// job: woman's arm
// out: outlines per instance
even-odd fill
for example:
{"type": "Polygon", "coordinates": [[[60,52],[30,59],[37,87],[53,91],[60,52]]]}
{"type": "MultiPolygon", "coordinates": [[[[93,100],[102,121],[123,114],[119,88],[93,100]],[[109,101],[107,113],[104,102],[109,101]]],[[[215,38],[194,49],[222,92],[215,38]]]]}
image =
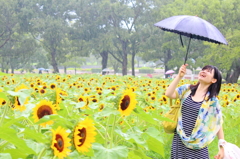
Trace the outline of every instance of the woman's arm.
{"type": "Polygon", "coordinates": [[[217,134],[218,138],[219,139],[223,139],[224,141],[224,135],[223,128],[221,127],[218,132],[217,134]]]}
{"type": "Polygon", "coordinates": [[[165,95],[170,98],[172,99],[176,99],[177,96],[175,92],[176,89],[178,84],[182,78],[186,73],[186,67],[189,65],[187,64],[184,65],[183,64],[179,70],[179,73],[178,74],[175,78],[171,83],[167,89],[166,90],[165,95]]]}
{"type": "MultiPolygon", "coordinates": [[[[224,155],[224,147],[222,146],[220,146],[220,149],[218,153],[214,158],[217,159],[223,159],[224,155]]],[[[224,138],[224,134],[222,126],[221,127],[218,132],[217,134],[218,138],[218,140],[223,140],[225,143],[224,138]]]]}

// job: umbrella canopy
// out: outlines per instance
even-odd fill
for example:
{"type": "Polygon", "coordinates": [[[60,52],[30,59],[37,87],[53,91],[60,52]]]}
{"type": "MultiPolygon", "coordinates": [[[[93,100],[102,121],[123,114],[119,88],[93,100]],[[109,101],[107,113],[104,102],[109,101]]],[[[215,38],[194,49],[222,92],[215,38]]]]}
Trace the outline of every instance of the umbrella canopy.
{"type": "Polygon", "coordinates": [[[101,71],[103,72],[107,72],[111,70],[108,68],[106,68],[101,71]]]}
{"type": "Polygon", "coordinates": [[[169,70],[164,73],[166,74],[172,74],[176,71],[170,70],[169,70]]]}
{"type": "Polygon", "coordinates": [[[38,68],[38,70],[45,70],[45,68],[38,68]]]}
{"type": "Polygon", "coordinates": [[[190,42],[192,38],[210,42],[219,44],[223,44],[227,45],[228,44],[226,40],[220,31],[213,25],[205,20],[200,18],[196,16],[183,15],[179,15],[177,16],[173,16],[165,19],[159,22],[154,24],[156,26],[162,29],[162,30],[171,32],[176,33],[180,35],[181,42],[183,47],[183,45],[181,35],[189,37],[189,42],[186,55],[184,64],[186,63],[190,42]]]}

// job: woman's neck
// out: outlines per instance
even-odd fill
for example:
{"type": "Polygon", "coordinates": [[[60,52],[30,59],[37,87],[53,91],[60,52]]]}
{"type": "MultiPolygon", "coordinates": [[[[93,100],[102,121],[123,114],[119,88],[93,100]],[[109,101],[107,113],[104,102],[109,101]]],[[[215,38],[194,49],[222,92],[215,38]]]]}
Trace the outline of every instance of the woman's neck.
{"type": "Polygon", "coordinates": [[[200,84],[202,83],[200,83],[196,91],[197,92],[200,94],[206,94],[208,91],[208,89],[210,85],[200,84]]]}

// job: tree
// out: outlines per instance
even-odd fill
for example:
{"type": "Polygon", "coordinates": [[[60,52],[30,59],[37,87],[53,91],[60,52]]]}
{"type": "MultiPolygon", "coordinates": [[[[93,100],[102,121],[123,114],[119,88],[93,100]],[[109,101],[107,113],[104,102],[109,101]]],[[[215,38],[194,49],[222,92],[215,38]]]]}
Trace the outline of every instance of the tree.
{"type": "Polygon", "coordinates": [[[68,33],[70,27],[68,21],[72,19],[71,9],[72,1],[68,1],[60,0],[56,1],[52,0],[46,1],[42,0],[37,2],[32,2],[33,7],[35,12],[34,16],[32,17],[30,21],[31,27],[29,30],[35,38],[39,40],[43,47],[48,53],[49,55],[47,56],[54,70],[54,73],[59,73],[57,57],[59,57],[59,59],[67,53],[63,51],[66,43],[66,37],[68,33]]]}

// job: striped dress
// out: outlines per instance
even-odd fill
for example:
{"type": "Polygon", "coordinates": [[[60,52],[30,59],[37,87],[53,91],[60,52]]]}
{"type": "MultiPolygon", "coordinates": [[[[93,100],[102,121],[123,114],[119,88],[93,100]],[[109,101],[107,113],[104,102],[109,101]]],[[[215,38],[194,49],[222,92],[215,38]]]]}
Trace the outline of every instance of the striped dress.
{"type": "MultiPolygon", "coordinates": [[[[182,142],[179,136],[176,131],[175,131],[172,144],[171,154],[171,158],[174,159],[208,159],[209,157],[208,148],[206,147],[202,149],[191,149],[186,147],[182,142]]],[[[183,103],[182,106],[182,117],[183,129],[186,135],[189,136],[191,135],[193,129],[198,115],[199,109],[201,106],[202,102],[196,102],[192,100],[191,95],[189,95],[183,103]]]]}

